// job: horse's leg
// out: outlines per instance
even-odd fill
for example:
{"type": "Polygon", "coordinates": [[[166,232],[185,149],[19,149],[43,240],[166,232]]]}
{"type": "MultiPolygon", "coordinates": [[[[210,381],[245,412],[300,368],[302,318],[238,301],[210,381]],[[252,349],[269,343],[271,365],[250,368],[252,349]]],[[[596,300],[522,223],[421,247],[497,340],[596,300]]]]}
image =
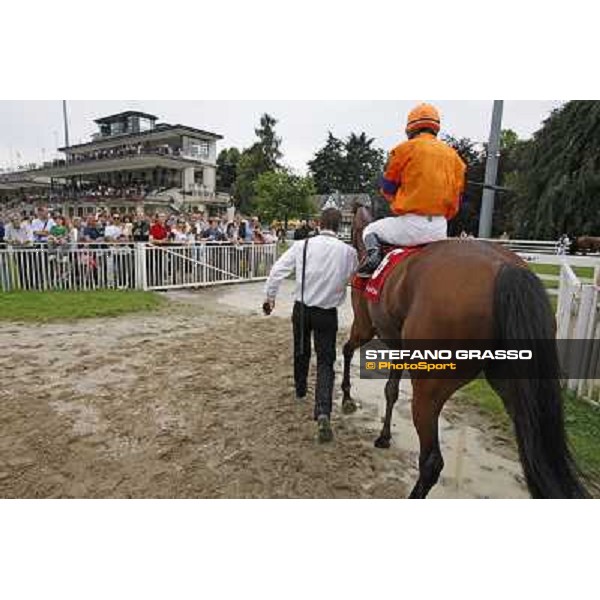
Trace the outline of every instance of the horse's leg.
{"type": "Polygon", "coordinates": [[[350,371],[353,355],[357,348],[371,340],[375,336],[375,331],[370,318],[369,313],[368,303],[362,296],[362,292],[353,289],[352,294],[352,304],[354,317],[351,328],[349,338],[343,348],[343,356],[344,362],[342,383],[341,388],[343,393],[342,406],[342,411],[346,414],[351,414],[357,410],[357,406],[350,393],[351,388],[350,377],[350,371]]]}
{"type": "Polygon", "coordinates": [[[437,482],[444,465],[444,463],[439,444],[438,423],[440,413],[444,404],[451,394],[464,384],[466,380],[417,378],[413,380],[413,393],[412,406],[413,422],[417,431],[420,444],[419,467],[419,477],[409,497],[414,498],[425,498],[431,489],[437,482]]]}
{"type": "Polygon", "coordinates": [[[380,448],[389,448],[391,439],[391,424],[393,408],[398,398],[399,392],[399,387],[402,375],[402,371],[398,371],[392,370],[385,387],[386,409],[384,423],[380,434],[374,443],[375,447],[380,448]]]}
{"type": "Polygon", "coordinates": [[[354,413],[357,409],[357,406],[350,393],[351,387],[350,374],[351,363],[355,350],[361,346],[361,341],[354,323],[353,323],[348,341],[344,344],[343,351],[343,377],[341,387],[343,393],[342,406],[343,413],[348,414],[354,413]]]}

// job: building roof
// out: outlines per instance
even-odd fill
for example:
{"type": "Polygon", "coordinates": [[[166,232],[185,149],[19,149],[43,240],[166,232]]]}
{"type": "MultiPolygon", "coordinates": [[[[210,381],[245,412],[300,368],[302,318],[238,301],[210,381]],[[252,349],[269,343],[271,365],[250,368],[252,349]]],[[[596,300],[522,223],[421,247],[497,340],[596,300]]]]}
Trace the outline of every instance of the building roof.
{"type": "Polygon", "coordinates": [[[317,195],[314,197],[316,201],[318,209],[321,210],[330,198],[333,198],[339,210],[343,213],[349,213],[353,211],[355,204],[370,206],[371,200],[369,194],[363,193],[350,193],[346,194],[342,193],[338,194],[325,194],[317,195]]]}
{"type": "Polygon", "coordinates": [[[93,122],[100,124],[108,123],[124,119],[130,116],[137,116],[149,119],[155,121],[159,118],[146,112],[134,111],[130,110],[97,119],[93,122]]]}

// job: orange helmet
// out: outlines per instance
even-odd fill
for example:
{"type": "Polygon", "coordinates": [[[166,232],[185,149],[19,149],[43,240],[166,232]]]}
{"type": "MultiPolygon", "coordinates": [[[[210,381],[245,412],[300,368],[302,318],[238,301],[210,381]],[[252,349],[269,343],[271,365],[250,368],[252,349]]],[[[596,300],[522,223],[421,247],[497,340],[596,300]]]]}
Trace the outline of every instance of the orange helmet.
{"type": "Polygon", "coordinates": [[[406,133],[411,134],[423,129],[430,129],[436,133],[439,132],[440,126],[440,116],[438,110],[430,104],[422,103],[411,110],[408,116],[406,128],[406,133]]]}

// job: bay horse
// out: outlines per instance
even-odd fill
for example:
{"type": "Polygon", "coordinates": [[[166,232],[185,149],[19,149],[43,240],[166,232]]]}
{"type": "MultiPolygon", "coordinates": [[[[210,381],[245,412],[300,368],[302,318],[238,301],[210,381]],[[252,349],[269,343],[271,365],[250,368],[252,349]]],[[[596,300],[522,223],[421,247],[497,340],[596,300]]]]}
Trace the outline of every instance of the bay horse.
{"type": "MultiPolygon", "coordinates": [[[[356,406],[350,394],[350,365],[355,350],[377,336],[382,340],[393,340],[400,347],[403,340],[491,340],[500,342],[514,340],[555,340],[555,320],[547,294],[541,282],[520,257],[499,245],[473,240],[448,240],[429,244],[397,265],[384,283],[379,302],[369,302],[358,288],[352,290],[353,321],[349,338],[343,348],[344,366],[342,386],[344,413],[354,412],[356,406]]],[[[494,390],[498,393],[514,425],[520,458],[529,492],[534,498],[572,498],[587,497],[587,492],[580,480],[567,444],[564,422],[558,355],[553,341],[548,345],[554,349],[539,356],[530,364],[525,378],[517,378],[515,373],[506,371],[506,361],[472,361],[458,368],[457,378],[448,379],[411,377],[413,422],[419,438],[419,476],[409,498],[425,498],[438,479],[444,464],[438,437],[438,418],[445,403],[453,393],[483,372],[494,390]],[[540,377],[542,372],[551,376],[540,377]]],[[[385,387],[386,409],[382,430],[374,445],[379,448],[390,447],[392,411],[398,396],[402,371],[392,371],[385,387]]],[[[363,227],[373,219],[367,207],[355,207],[352,242],[361,259],[365,253],[362,237],[363,227]]]]}
{"type": "Polygon", "coordinates": [[[600,252],[600,237],[585,236],[577,237],[572,245],[572,253],[579,252],[585,255],[589,252],[594,253],[600,252]]]}

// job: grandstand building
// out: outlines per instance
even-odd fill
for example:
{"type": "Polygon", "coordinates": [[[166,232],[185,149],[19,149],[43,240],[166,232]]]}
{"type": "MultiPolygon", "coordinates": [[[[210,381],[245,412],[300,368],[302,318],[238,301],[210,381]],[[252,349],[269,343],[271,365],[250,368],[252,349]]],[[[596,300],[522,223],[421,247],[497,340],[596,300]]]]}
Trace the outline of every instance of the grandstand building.
{"type": "Polygon", "coordinates": [[[95,120],[98,130],[89,142],[60,148],[66,158],[45,163],[40,167],[0,176],[0,196],[5,206],[13,202],[30,203],[33,209],[41,200],[54,209],[73,216],[82,216],[104,208],[113,212],[131,212],[138,209],[148,213],[159,211],[167,212],[202,211],[211,214],[222,212],[229,205],[229,196],[216,192],[216,143],[223,137],[218,134],[179,124],[173,125],[157,122],[157,116],[137,111],[128,111],[95,120]]]}

